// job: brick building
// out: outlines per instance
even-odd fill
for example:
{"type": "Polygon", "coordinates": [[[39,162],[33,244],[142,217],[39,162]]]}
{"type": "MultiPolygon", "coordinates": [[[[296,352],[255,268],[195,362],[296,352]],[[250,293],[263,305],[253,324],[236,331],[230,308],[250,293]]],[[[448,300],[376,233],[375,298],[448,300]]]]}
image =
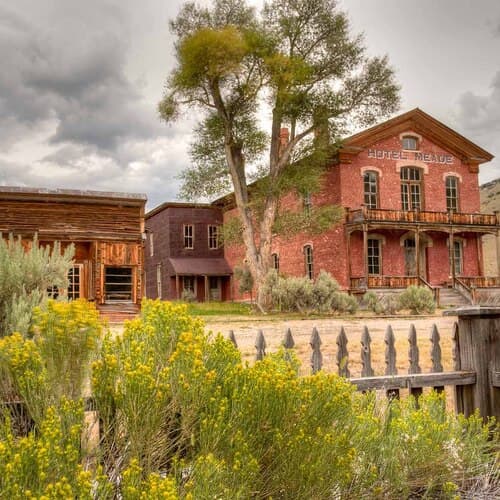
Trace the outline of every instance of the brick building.
{"type": "Polygon", "coordinates": [[[149,298],[178,299],[190,293],[199,301],[212,300],[229,300],[231,296],[231,281],[232,271],[224,256],[224,250],[220,242],[220,229],[223,220],[221,210],[212,205],[179,203],[166,202],[146,214],[146,246],[145,251],[146,273],[146,293],[149,298]]]}
{"type": "MultiPolygon", "coordinates": [[[[276,237],[273,242],[273,262],[283,274],[315,277],[322,268],[331,273],[344,289],[358,294],[367,289],[404,288],[412,284],[425,285],[436,291],[443,287],[457,289],[470,300],[477,288],[500,285],[499,279],[484,277],[482,251],[482,236],[493,233],[498,239],[499,221],[495,214],[481,214],[478,181],[479,165],[492,160],[492,155],[419,109],[415,109],[345,139],[338,155],[328,168],[320,191],[302,199],[291,193],[282,200],[282,207],[288,210],[308,210],[311,205],[335,205],[343,207],[345,214],[342,222],[319,236],[301,234],[288,238],[276,237]]],[[[243,264],[244,250],[239,244],[225,248],[225,257],[231,267],[243,264]]],[[[234,216],[235,209],[228,196],[213,203],[224,211],[224,219],[234,216]]]]}
{"type": "Polygon", "coordinates": [[[60,241],[63,249],[72,243],[75,249],[74,264],[70,271],[68,295],[70,299],[83,298],[94,301],[101,312],[113,319],[122,319],[137,312],[143,295],[143,244],[145,195],[137,194],[59,189],[39,189],[12,187],[0,187],[0,233],[5,237],[10,233],[28,243],[36,234],[41,245],[52,245],[54,241],[60,241]]]}

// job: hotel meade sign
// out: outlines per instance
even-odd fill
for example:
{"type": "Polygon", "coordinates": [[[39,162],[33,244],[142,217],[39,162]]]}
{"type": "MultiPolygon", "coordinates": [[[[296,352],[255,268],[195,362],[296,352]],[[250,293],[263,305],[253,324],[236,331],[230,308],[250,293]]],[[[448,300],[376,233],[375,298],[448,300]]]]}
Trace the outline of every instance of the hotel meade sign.
{"type": "Polygon", "coordinates": [[[387,150],[373,149],[368,149],[367,154],[368,158],[380,159],[420,161],[428,163],[444,164],[449,165],[454,163],[454,156],[447,154],[428,153],[416,151],[387,150]]]}

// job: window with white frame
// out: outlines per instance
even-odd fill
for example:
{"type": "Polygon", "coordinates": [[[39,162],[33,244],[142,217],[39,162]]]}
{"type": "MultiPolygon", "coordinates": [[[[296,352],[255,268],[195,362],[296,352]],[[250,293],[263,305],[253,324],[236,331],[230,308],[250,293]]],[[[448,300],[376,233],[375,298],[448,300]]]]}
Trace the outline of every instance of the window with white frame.
{"type": "Polygon", "coordinates": [[[151,257],[155,256],[154,255],[154,234],[153,232],[149,232],[149,252],[151,257]]]}
{"type": "Polygon", "coordinates": [[[313,279],[314,276],[313,249],[311,245],[307,245],[305,246],[304,247],[304,254],[305,272],[306,276],[310,279],[313,279]]]}
{"type": "Polygon", "coordinates": [[[453,245],[453,249],[451,250],[453,254],[452,262],[450,262],[450,267],[454,264],[454,275],[461,275],[463,272],[463,242],[460,240],[454,240],[453,245]]]}
{"type": "Polygon", "coordinates": [[[81,297],[81,291],[82,265],[78,264],[71,267],[68,273],[68,299],[73,300],[77,299],[81,297]]]}
{"type": "Polygon", "coordinates": [[[188,224],[183,226],[184,248],[189,249],[193,249],[194,247],[194,226],[190,224],[188,224]]]}
{"type": "Polygon", "coordinates": [[[368,252],[367,256],[368,272],[369,275],[380,275],[381,271],[381,243],[380,239],[368,238],[367,252],[368,252]]]}
{"type": "Polygon", "coordinates": [[[405,150],[417,150],[418,148],[418,141],[417,137],[409,135],[407,136],[403,136],[402,141],[402,148],[405,150]]]}
{"type": "Polygon", "coordinates": [[[445,181],[446,187],[446,201],[447,211],[452,212],[457,212],[459,209],[458,177],[454,176],[447,176],[445,181]]]}
{"type": "Polygon", "coordinates": [[[208,228],[208,245],[209,249],[218,249],[219,247],[219,226],[215,225],[209,225],[208,228]]]}
{"type": "Polygon", "coordinates": [[[371,171],[366,171],[363,176],[364,192],[364,203],[367,208],[374,209],[378,208],[378,176],[377,172],[371,171]]]}

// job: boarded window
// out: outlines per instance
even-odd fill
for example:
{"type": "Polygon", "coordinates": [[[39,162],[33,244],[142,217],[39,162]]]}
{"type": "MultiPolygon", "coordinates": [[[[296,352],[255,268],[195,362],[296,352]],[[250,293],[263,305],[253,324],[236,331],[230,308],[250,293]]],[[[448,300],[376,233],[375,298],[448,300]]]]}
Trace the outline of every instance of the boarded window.
{"type": "Polygon", "coordinates": [[[108,267],[105,268],[105,284],[104,282],[105,298],[106,301],[132,301],[132,289],[133,283],[132,268],[128,267],[108,267]]]}

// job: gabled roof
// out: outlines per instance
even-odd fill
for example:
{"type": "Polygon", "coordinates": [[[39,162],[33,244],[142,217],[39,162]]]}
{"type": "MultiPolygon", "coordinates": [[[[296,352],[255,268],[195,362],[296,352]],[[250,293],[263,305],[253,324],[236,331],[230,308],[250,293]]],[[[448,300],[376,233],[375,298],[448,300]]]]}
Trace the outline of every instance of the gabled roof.
{"type": "Polygon", "coordinates": [[[492,160],[494,156],[490,153],[418,108],[416,108],[351,136],[343,141],[341,151],[347,153],[355,154],[374,143],[384,139],[410,130],[423,136],[444,149],[451,151],[464,162],[473,165],[478,165],[492,160]]]}

